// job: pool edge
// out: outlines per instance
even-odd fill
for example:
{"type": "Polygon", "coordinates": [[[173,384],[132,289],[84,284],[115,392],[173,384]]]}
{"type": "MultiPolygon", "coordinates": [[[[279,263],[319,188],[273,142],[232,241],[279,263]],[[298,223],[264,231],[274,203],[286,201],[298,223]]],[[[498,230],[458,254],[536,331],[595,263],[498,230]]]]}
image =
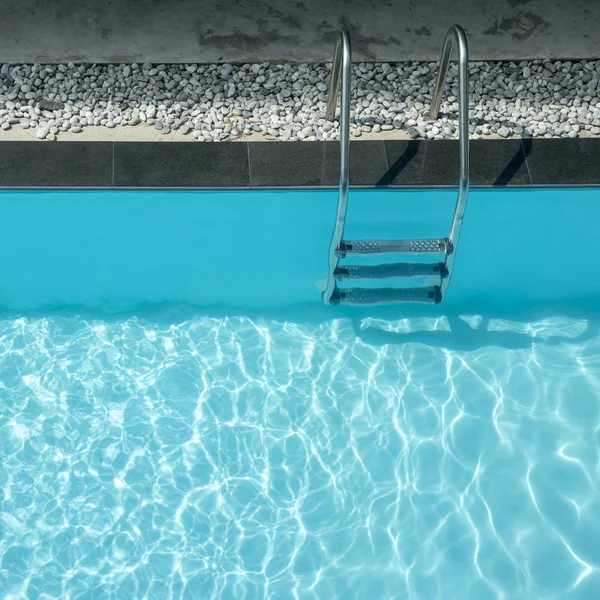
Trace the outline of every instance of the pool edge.
{"type": "MultiPolygon", "coordinates": [[[[78,142],[0,141],[0,189],[208,189],[329,189],[337,187],[339,172],[339,142],[78,142]]],[[[471,184],[472,188],[600,187],[600,138],[471,140],[471,184]]],[[[453,140],[370,140],[351,142],[351,186],[355,188],[401,189],[406,188],[451,188],[458,184],[458,142],[453,140]]]]}

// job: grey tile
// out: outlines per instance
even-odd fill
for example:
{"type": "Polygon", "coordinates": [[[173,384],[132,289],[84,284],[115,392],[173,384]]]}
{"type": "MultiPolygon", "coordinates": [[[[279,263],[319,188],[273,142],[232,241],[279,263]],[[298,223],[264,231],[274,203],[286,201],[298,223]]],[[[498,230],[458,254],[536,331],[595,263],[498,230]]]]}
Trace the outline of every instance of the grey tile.
{"type": "MultiPolygon", "coordinates": [[[[350,146],[350,186],[389,186],[388,168],[385,147],[383,141],[351,141],[350,146]]],[[[327,164],[327,182],[331,181],[333,185],[338,185],[340,169],[340,142],[327,142],[326,160],[327,164]]]]}
{"type": "Polygon", "coordinates": [[[534,139],[529,141],[529,150],[527,154],[527,161],[533,185],[600,185],[600,139],[594,138],[572,139],[534,139]]]}
{"type": "Polygon", "coordinates": [[[256,187],[303,187],[328,185],[328,172],[326,165],[326,142],[248,142],[251,179],[251,186],[256,187]]]}
{"type": "Polygon", "coordinates": [[[393,186],[412,186],[435,185],[444,185],[444,181],[454,181],[456,170],[449,169],[446,162],[442,162],[440,171],[436,173],[434,178],[428,180],[424,172],[426,163],[425,156],[427,143],[419,140],[388,140],[384,141],[389,172],[389,183],[393,186]]]}
{"type": "Polygon", "coordinates": [[[250,183],[247,144],[242,142],[220,143],[185,142],[133,142],[115,143],[114,168],[114,187],[248,187],[250,183]]]}
{"type": "Polygon", "coordinates": [[[508,140],[475,140],[471,142],[471,185],[500,187],[509,186],[527,186],[531,184],[526,158],[528,146],[523,144],[521,139],[512,139],[508,140]]]}
{"type": "MultiPolygon", "coordinates": [[[[252,187],[310,187],[317,186],[334,187],[338,185],[340,172],[340,142],[254,142],[249,144],[251,179],[252,187]]],[[[388,185],[387,163],[383,141],[352,141],[350,147],[350,184],[354,186],[388,185]]]]}
{"type": "Polygon", "coordinates": [[[8,141],[0,143],[0,186],[15,187],[110,187],[112,183],[112,142],[70,142],[8,141]]]}
{"type": "MultiPolygon", "coordinates": [[[[459,172],[459,142],[454,140],[412,141],[390,140],[385,142],[390,174],[391,186],[454,186],[458,184],[459,172]]],[[[525,155],[520,140],[471,140],[470,145],[470,183],[474,186],[515,186],[530,185],[525,155]]]]}

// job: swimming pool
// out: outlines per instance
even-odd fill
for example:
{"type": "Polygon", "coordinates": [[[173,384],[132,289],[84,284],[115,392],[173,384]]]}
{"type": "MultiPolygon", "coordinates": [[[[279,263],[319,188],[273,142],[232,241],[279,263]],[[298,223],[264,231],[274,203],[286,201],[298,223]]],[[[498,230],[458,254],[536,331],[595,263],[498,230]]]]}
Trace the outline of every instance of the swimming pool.
{"type": "MultiPolygon", "coordinates": [[[[599,189],[472,190],[447,298],[441,306],[322,307],[317,283],[324,277],[337,191],[184,192],[6,191],[0,194],[2,276],[0,287],[0,588],[8,598],[507,598],[596,598],[600,593],[600,458],[599,445],[600,333],[597,225],[600,220],[600,190],[599,189]]],[[[347,225],[348,237],[435,237],[447,234],[456,191],[351,191],[347,225]]]]}

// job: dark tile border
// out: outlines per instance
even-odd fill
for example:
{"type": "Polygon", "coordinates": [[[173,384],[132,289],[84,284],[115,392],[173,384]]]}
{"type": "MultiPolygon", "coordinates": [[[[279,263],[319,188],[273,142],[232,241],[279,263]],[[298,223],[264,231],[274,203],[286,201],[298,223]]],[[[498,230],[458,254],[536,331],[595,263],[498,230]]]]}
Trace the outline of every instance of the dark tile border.
{"type": "Polygon", "coordinates": [[[112,188],[113,148],[112,142],[76,142],[62,143],[15,141],[13,142],[0,142],[0,186],[5,187],[89,187],[112,188]]]}
{"type": "Polygon", "coordinates": [[[245,144],[198,143],[178,142],[158,143],[134,142],[134,143],[114,143],[113,184],[115,188],[166,187],[200,188],[204,187],[217,188],[246,187],[250,185],[248,150],[245,144]]]}
{"type": "MultiPolygon", "coordinates": [[[[408,141],[389,141],[384,142],[389,166],[389,179],[392,187],[437,186],[457,186],[459,177],[459,146],[457,141],[445,140],[430,142],[408,141]]],[[[512,140],[473,140],[470,144],[470,183],[472,187],[487,186],[499,187],[528,186],[533,185],[527,168],[526,155],[520,139],[512,140]]]]}
{"type": "MultiPolygon", "coordinates": [[[[340,154],[339,142],[255,142],[248,144],[252,187],[335,187],[339,184],[340,154]]],[[[350,183],[354,186],[389,186],[387,158],[384,143],[377,141],[351,143],[350,162],[350,183]]]]}
{"type": "MultiPolygon", "coordinates": [[[[339,144],[335,142],[241,142],[219,143],[175,142],[16,142],[0,142],[0,188],[210,189],[336,188],[339,176],[339,144]]],[[[473,140],[470,146],[471,187],[600,187],[600,138],[575,139],[473,140]]],[[[458,141],[413,141],[387,140],[383,141],[352,141],[350,175],[352,187],[402,188],[407,187],[431,188],[456,186],[458,182],[458,141]]]]}
{"type": "Polygon", "coordinates": [[[582,138],[580,139],[543,139],[527,140],[530,152],[527,158],[527,163],[532,181],[537,185],[573,184],[575,182],[580,185],[594,186],[600,184],[600,140],[593,138],[582,138]]]}

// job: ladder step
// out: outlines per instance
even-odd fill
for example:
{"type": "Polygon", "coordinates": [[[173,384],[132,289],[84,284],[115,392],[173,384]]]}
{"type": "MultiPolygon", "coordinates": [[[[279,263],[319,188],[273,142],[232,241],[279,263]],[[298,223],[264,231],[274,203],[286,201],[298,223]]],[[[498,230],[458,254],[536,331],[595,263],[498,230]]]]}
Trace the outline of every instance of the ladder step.
{"type": "Polygon", "coordinates": [[[358,305],[389,304],[400,303],[421,303],[438,304],[442,301],[441,291],[439,286],[429,286],[431,287],[395,289],[397,288],[376,288],[372,289],[360,288],[336,289],[331,297],[331,304],[358,305]]]}
{"type": "Polygon", "coordinates": [[[334,276],[339,280],[356,279],[376,279],[399,278],[428,277],[435,277],[438,279],[447,276],[447,270],[444,263],[388,263],[390,264],[370,265],[354,265],[338,266],[334,272],[334,276]]]}
{"type": "Polygon", "coordinates": [[[448,238],[440,239],[398,240],[360,240],[352,241],[342,240],[336,252],[337,256],[344,257],[347,255],[366,254],[397,253],[422,254],[423,253],[440,253],[449,254],[452,250],[450,242],[448,238]]]}

